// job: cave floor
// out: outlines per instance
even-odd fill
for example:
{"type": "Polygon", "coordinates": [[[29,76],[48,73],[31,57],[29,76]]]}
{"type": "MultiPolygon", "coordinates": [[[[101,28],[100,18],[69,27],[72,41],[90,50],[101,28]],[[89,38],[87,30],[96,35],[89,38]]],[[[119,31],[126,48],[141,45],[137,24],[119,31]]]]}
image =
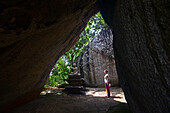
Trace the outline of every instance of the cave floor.
{"type": "Polygon", "coordinates": [[[51,88],[41,92],[40,96],[36,99],[16,109],[15,109],[14,113],[105,113],[108,111],[109,107],[112,107],[117,105],[121,103],[126,103],[126,101],[124,97],[124,95],[121,88],[115,87],[111,87],[111,96],[110,98],[106,98],[106,93],[105,88],[86,88],[85,94],[81,95],[68,95],[61,91],[64,89],[60,88],[51,88]]]}

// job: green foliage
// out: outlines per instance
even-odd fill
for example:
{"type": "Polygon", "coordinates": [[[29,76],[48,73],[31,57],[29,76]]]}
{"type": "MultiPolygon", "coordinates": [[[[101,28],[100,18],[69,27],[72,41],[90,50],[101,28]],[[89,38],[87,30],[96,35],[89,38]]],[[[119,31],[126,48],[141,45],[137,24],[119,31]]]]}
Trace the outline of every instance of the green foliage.
{"type": "Polygon", "coordinates": [[[68,51],[65,54],[63,54],[69,58],[67,59],[70,64],[73,64],[75,60],[76,57],[79,56],[79,55],[85,48],[93,39],[102,29],[104,29],[108,28],[108,25],[107,25],[102,17],[102,15],[100,13],[99,11],[97,14],[90,19],[86,27],[82,33],[80,34],[80,38],[78,42],[68,51]]]}
{"type": "Polygon", "coordinates": [[[46,87],[51,86],[55,86],[59,84],[68,83],[64,80],[67,79],[69,74],[70,74],[71,66],[75,61],[76,57],[80,56],[79,55],[85,48],[93,39],[102,29],[104,29],[108,28],[108,27],[99,11],[97,14],[90,19],[86,27],[82,33],[80,34],[80,38],[78,42],[68,51],[62,56],[61,56],[52,70],[45,86],[46,87]]]}
{"type": "Polygon", "coordinates": [[[68,83],[64,80],[67,79],[69,74],[70,74],[71,70],[69,65],[67,64],[65,60],[63,60],[63,55],[62,58],[61,56],[52,70],[45,86],[45,87],[52,86],[54,87],[58,85],[59,84],[66,84],[68,83]]]}

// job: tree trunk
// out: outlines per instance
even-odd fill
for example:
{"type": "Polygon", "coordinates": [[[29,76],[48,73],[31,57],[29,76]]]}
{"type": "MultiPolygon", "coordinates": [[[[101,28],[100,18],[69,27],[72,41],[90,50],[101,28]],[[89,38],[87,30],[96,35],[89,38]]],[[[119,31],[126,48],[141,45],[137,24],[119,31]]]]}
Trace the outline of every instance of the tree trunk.
{"type": "Polygon", "coordinates": [[[169,26],[168,20],[170,16],[168,6],[168,1],[164,0],[116,0],[100,0],[100,9],[103,16],[105,20],[112,29],[114,36],[114,46],[116,63],[119,79],[129,105],[131,109],[134,113],[170,113],[169,104],[170,86],[169,57],[170,49],[169,45],[170,41],[168,36],[170,36],[169,31],[169,26]]]}

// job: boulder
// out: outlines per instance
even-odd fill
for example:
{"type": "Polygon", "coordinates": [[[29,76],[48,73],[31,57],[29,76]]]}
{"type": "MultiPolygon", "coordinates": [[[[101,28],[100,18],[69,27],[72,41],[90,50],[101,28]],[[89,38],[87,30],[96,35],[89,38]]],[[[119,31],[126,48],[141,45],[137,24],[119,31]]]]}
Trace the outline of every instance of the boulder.
{"type": "Polygon", "coordinates": [[[170,15],[169,1],[161,0],[104,0],[100,0],[100,10],[106,22],[111,28],[114,33],[114,50],[116,65],[117,70],[120,84],[123,89],[127,101],[133,113],[170,113],[170,107],[169,103],[170,97],[170,67],[169,63],[170,51],[170,31],[170,25],[169,18],[170,20],[170,15]]]}
{"type": "Polygon", "coordinates": [[[116,86],[120,83],[118,83],[118,78],[116,70],[113,48],[113,35],[111,30],[109,29],[105,29],[107,30],[102,30],[89,44],[85,49],[80,55],[77,59],[77,64],[79,68],[79,70],[84,80],[86,86],[97,87],[104,87],[104,70],[107,69],[109,70],[110,82],[112,86],[116,86]]]}
{"type": "Polygon", "coordinates": [[[19,0],[1,0],[0,3],[0,92],[0,110],[5,110],[13,108],[38,96],[46,81],[51,70],[59,57],[75,44],[78,39],[81,32],[85,27],[90,17],[98,12],[97,0],[86,0],[82,1],[76,0],[72,1],[68,0],[25,0],[27,1],[19,0]]]}

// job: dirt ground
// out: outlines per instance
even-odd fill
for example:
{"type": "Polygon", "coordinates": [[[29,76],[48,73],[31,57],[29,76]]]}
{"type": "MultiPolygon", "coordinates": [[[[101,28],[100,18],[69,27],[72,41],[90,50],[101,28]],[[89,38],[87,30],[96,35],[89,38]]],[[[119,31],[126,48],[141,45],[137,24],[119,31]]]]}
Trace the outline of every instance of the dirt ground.
{"type": "Polygon", "coordinates": [[[69,95],[64,93],[62,88],[53,88],[45,89],[47,90],[41,92],[40,96],[36,99],[16,109],[15,110],[13,113],[105,113],[107,112],[109,108],[117,105],[121,103],[126,103],[126,101],[124,97],[124,94],[121,88],[115,87],[111,87],[111,96],[110,98],[106,98],[106,93],[105,88],[86,88],[87,91],[83,92],[85,93],[81,95],[74,95],[69,94],[69,95]]]}

